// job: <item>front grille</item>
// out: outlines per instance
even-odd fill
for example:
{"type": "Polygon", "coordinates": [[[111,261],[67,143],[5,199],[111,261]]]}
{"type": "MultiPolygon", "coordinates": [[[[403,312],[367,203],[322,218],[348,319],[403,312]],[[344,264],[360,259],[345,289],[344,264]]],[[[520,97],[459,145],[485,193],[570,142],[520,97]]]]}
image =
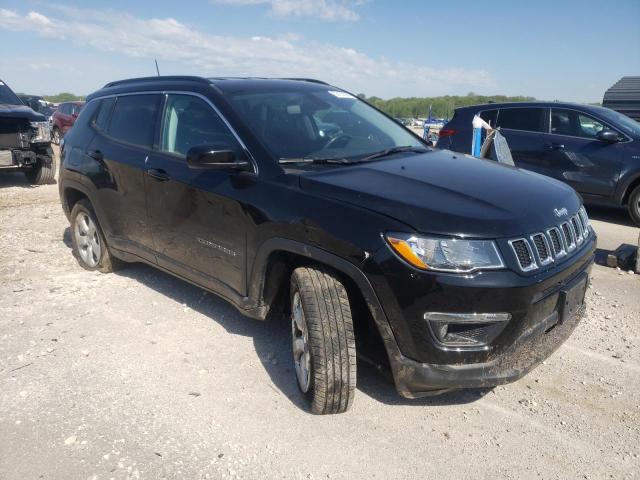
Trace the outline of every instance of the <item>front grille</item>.
{"type": "Polygon", "coordinates": [[[561,226],[564,237],[564,241],[567,252],[573,251],[576,247],[575,240],[572,228],[569,223],[565,222],[561,226]]]}
{"type": "Polygon", "coordinates": [[[545,265],[553,261],[547,239],[544,234],[540,233],[532,236],[532,239],[541,265],[545,265]]]}
{"type": "Polygon", "coordinates": [[[538,267],[535,263],[531,249],[527,240],[523,239],[518,239],[509,242],[515,253],[519,264],[522,270],[525,271],[531,270],[538,267]]]}
{"type": "Polygon", "coordinates": [[[573,226],[576,238],[576,242],[579,246],[583,241],[582,225],[581,224],[577,215],[573,217],[572,216],[571,222],[572,226],[573,226]]]}
{"type": "Polygon", "coordinates": [[[577,214],[561,224],[548,228],[545,232],[535,233],[528,237],[513,239],[508,242],[514,253],[521,271],[530,271],[549,264],[573,252],[587,240],[593,230],[591,226],[585,208],[581,207],[577,214]]]}

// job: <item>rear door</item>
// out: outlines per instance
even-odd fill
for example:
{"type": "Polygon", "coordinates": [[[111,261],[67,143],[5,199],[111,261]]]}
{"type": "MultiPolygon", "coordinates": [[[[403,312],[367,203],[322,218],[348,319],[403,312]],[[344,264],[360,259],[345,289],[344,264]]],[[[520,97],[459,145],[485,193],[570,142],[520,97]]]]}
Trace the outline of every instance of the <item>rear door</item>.
{"type": "Polygon", "coordinates": [[[133,253],[154,262],[153,241],[147,215],[144,176],[145,162],[152,149],[161,98],[160,94],[134,94],[120,96],[116,99],[102,99],[103,105],[94,122],[94,126],[97,132],[87,150],[87,154],[103,164],[104,168],[97,170],[93,178],[102,211],[106,218],[114,247],[133,253]],[[107,125],[103,130],[95,123],[104,122],[111,112],[107,125]]]}
{"type": "Polygon", "coordinates": [[[545,136],[548,126],[548,109],[541,107],[508,107],[499,109],[497,117],[496,124],[507,141],[511,151],[514,162],[517,167],[552,176],[553,172],[552,165],[544,158],[545,148],[545,136]]]}
{"type": "Polygon", "coordinates": [[[238,295],[246,292],[245,278],[246,216],[244,205],[239,201],[255,184],[255,175],[218,170],[198,170],[190,168],[186,161],[186,155],[190,148],[200,145],[215,145],[219,150],[232,149],[239,157],[244,155],[243,149],[212,105],[201,97],[185,93],[166,94],[157,151],[151,154],[147,162],[145,180],[148,204],[158,264],[195,282],[224,294],[230,290],[238,295]]]}
{"type": "Polygon", "coordinates": [[[550,118],[550,133],[545,135],[546,161],[553,169],[555,177],[566,182],[580,193],[600,197],[608,197],[613,195],[619,176],[625,147],[625,143],[609,143],[598,140],[597,135],[600,130],[612,128],[603,122],[584,112],[568,108],[552,108],[550,118]]]}

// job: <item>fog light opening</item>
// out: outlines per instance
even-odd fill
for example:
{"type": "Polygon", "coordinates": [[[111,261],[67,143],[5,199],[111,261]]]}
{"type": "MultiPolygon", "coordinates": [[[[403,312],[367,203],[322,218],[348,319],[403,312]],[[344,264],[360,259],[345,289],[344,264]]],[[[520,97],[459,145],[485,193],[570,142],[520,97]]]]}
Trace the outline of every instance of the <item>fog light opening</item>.
{"type": "Polygon", "coordinates": [[[447,347],[487,347],[502,331],[511,318],[511,314],[507,313],[454,313],[426,312],[424,316],[437,342],[447,347]]]}

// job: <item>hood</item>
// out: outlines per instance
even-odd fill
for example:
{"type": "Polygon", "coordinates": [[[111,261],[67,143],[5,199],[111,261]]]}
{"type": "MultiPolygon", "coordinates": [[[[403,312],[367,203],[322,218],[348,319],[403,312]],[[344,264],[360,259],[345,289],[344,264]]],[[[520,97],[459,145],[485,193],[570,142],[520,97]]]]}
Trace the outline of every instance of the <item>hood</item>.
{"type": "Polygon", "coordinates": [[[18,105],[0,104],[0,118],[16,118],[25,120],[30,121],[44,121],[46,120],[45,116],[36,112],[30,108],[24,105],[18,105]]]}
{"type": "Polygon", "coordinates": [[[482,160],[445,150],[437,150],[424,154],[395,157],[391,159],[301,174],[300,185],[305,191],[345,202],[392,217],[423,233],[488,238],[513,237],[528,233],[533,233],[561,222],[554,214],[554,209],[566,208],[571,215],[578,211],[581,201],[572,188],[554,179],[487,160],[482,160]]]}

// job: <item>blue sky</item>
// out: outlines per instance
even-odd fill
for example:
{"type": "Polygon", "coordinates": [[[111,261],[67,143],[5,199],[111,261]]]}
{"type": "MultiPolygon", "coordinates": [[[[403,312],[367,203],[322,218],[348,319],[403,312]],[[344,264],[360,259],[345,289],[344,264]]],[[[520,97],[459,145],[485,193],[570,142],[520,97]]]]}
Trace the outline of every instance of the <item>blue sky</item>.
{"type": "Polygon", "coordinates": [[[54,3],[31,0],[0,0],[0,76],[17,91],[51,94],[66,90],[85,95],[114,79],[155,74],[153,59],[157,57],[162,74],[187,74],[249,76],[308,76],[322,79],[354,92],[384,97],[479,93],[535,96],[540,99],[588,102],[601,101],[604,91],[623,75],[640,75],[640,1],[541,0],[526,2],[497,0],[492,2],[387,0],[265,0],[135,1],[114,0],[107,2],[61,0],[54,3]]]}

